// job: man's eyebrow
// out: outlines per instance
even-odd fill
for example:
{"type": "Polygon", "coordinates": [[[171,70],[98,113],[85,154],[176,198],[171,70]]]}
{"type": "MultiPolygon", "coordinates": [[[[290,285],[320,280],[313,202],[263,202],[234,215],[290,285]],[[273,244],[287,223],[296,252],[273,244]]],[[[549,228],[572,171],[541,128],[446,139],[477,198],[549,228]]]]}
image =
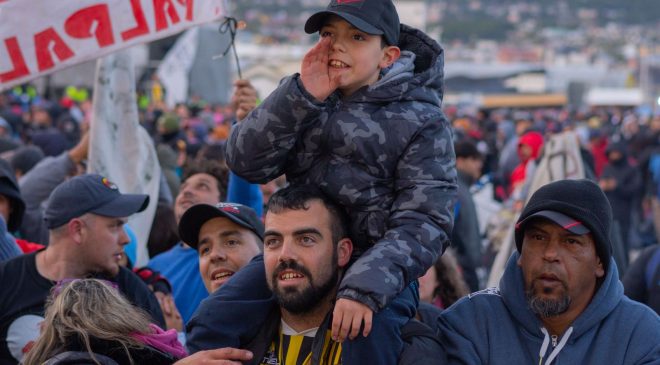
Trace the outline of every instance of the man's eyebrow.
{"type": "Polygon", "coordinates": [[[276,231],[272,230],[267,230],[264,232],[264,236],[276,236],[281,237],[282,235],[282,234],[276,231]]]}
{"type": "Polygon", "coordinates": [[[240,235],[240,231],[236,230],[230,230],[228,231],[224,231],[220,233],[220,237],[226,237],[234,235],[240,235]]]}
{"type": "Polygon", "coordinates": [[[322,233],[317,229],[312,227],[308,228],[305,228],[294,231],[294,235],[299,236],[299,235],[310,234],[319,235],[317,236],[323,237],[322,233]]]}
{"type": "Polygon", "coordinates": [[[532,231],[536,231],[542,233],[547,233],[547,231],[542,228],[537,224],[533,223],[530,223],[528,228],[525,229],[525,233],[532,231]]]}

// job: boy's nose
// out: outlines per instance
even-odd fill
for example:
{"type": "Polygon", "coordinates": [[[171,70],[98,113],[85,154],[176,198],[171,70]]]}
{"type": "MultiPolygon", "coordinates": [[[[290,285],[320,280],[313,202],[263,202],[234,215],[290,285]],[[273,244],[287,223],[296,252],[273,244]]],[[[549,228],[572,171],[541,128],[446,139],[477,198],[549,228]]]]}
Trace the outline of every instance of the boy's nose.
{"type": "Polygon", "coordinates": [[[343,42],[336,37],[333,36],[331,39],[331,49],[334,51],[344,51],[344,46],[343,42]]]}

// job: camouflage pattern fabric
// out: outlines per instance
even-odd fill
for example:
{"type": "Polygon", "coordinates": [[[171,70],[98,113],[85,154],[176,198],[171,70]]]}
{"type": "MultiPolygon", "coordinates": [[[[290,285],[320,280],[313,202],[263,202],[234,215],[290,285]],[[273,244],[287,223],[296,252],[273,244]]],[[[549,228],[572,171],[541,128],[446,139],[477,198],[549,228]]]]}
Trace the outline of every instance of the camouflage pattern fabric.
{"type": "Polygon", "coordinates": [[[455,157],[450,126],[440,107],[443,90],[443,50],[437,43],[418,30],[403,25],[399,46],[402,50],[402,57],[382,75],[381,79],[371,86],[366,86],[343,100],[337,91],[321,104],[305,90],[297,74],[283,79],[279,87],[242,121],[233,128],[227,146],[227,162],[235,173],[253,183],[265,183],[284,173],[291,184],[315,184],[346,207],[350,217],[352,239],[357,248],[364,252],[348,270],[340,285],[338,296],[358,301],[377,311],[385,306],[412,281],[423,275],[447,247],[453,224],[453,209],[457,192],[455,157]]]}

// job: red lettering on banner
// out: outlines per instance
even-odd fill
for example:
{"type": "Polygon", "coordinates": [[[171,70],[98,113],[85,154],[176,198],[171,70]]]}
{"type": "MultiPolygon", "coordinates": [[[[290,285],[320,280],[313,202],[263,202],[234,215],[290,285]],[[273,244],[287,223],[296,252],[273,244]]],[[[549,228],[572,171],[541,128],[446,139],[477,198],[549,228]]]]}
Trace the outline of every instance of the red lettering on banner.
{"type": "Polygon", "coordinates": [[[191,21],[193,21],[193,14],[194,0],[186,0],[186,20],[191,21]]]}
{"type": "Polygon", "coordinates": [[[6,82],[25,76],[29,74],[29,70],[27,66],[16,37],[12,37],[4,40],[8,53],[13,65],[13,69],[9,71],[0,74],[0,82],[6,82]]]}
{"type": "Polygon", "coordinates": [[[96,37],[99,47],[105,47],[113,44],[114,40],[108,6],[104,4],[84,8],[74,13],[66,19],[64,26],[66,33],[75,38],[87,38],[92,37],[92,31],[96,37]]]}
{"type": "Polygon", "coordinates": [[[131,0],[131,6],[135,21],[136,21],[136,26],[128,30],[122,32],[121,35],[123,40],[126,41],[131,39],[148,33],[149,29],[140,0],[131,0]]]}
{"type": "Polygon", "coordinates": [[[39,71],[43,71],[54,67],[55,65],[51,52],[50,45],[54,43],[53,51],[57,56],[61,62],[74,56],[73,52],[52,27],[50,27],[43,31],[35,34],[34,38],[37,62],[39,71]]]}
{"type": "Polygon", "coordinates": [[[193,6],[194,0],[178,0],[179,3],[186,6],[186,17],[185,15],[186,20],[191,21],[193,20],[193,6]]]}
{"type": "Polygon", "coordinates": [[[165,10],[170,18],[173,25],[179,22],[180,20],[174,5],[171,0],[153,0],[154,11],[155,15],[156,25],[156,30],[159,31],[164,29],[168,27],[168,23],[166,17],[165,10]]]}

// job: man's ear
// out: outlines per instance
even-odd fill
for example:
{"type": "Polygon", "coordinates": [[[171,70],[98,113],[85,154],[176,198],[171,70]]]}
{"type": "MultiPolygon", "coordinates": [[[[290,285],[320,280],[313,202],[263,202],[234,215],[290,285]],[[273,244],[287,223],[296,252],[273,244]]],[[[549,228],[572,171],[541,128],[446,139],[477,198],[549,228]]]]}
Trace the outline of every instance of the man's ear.
{"type": "Polygon", "coordinates": [[[401,53],[400,49],[396,46],[386,46],[383,50],[383,56],[379,64],[379,68],[382,69],[386,68],[393,64],[399,58],[401,53]]]}
{"type": "Polygon", "coordinates": [[[73,240],[77,243],[81,243],[82,241],[82,229],[84,225],[84,224],[80,219],[74,218],[67,223],[67,229],[68,233],[73,240]]]}
{"type": "Polygon", "coordinates": [[[343,267],[347,265],[350,260],[352,253],[353,249],[353,245],[352,241],[348,238],[344,238],[338,242],[337,246],[338,260],[338,266],[343,267]]]}

